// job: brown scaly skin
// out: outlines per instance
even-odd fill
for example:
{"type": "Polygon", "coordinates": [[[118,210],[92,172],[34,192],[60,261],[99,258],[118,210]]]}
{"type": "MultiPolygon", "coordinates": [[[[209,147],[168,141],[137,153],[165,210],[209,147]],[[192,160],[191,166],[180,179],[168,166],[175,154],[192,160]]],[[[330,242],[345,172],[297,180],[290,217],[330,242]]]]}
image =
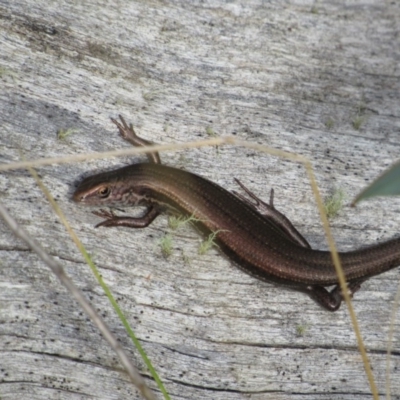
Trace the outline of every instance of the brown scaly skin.
{"type": "MultiPolygon", "coordinates": [[[[158,153],[147,153],[150,163],[140,163],[92,176],[83,180],[74,193],[73,201],[93,206],[123,206],[144,205],[148,207],[146,214],[141,218],[119,217],[103,209],[94,213],[106,219],[96,226],[125,226],[139,228],[149,225],[161,212],[168,211],[176,212],[195,218],[200,229],[206,233],[217,232],[216,240],[222,251],[244,271],[262,280],[277,282],[307,293],[327,310],[334,311],[340,307],[342,297],[330,252],[311,249],[308,243],[285,216],[275,209],[271,201],[269,205],[264,203],[242,185],[241,186],[256,203],[253,203],[242,195],[235,195],[212,182],[193,173],[162,165],[158,153]],[[330,293],[325,287],[336,285],[330,293]]],[[[339,254],[348,285],[348,289],[352,295],[367,278],[384,272],[400,265],[400,238],[365,248],[339,254]]],[[[150,143],[137,136],[132,128],[120,117],[122,123],[112,120],[118,127],[122,136],[133,145],[142,146],[150,143]]]]}

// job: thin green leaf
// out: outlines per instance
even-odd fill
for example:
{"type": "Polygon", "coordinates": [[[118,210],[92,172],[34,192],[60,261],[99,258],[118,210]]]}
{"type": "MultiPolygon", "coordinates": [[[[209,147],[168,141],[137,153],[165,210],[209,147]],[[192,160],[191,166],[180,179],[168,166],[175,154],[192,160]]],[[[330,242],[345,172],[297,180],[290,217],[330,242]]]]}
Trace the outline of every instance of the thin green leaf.
{"type": "Polygon", "coordinates": [[[395,164],[388,170],[385,172],[370,185],[365,189],[356,197],[352,203],[352,207],[358,202],[365,199],[372,197],[381,196],[385,196],[400,195],[400,161],[395,164]]]}

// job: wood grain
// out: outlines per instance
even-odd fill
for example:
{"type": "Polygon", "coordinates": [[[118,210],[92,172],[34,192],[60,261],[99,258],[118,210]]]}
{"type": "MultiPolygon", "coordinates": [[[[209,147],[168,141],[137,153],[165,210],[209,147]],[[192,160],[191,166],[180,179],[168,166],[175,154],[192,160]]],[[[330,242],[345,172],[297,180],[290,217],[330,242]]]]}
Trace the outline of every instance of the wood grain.
{"type": "MultiPolygon", "coordinates": [[[[0,0],[0,163],[41,158],[126,147],[109,118],[122,114],[146,139],[161,143],[183,142],[205,138],[210,134],[227,135],[308,156],[314,165],[321,192],[325,197],[337,187],[346,191],[347,204],[364,186],[400,157],[400,38],[399,31],[400,5],[396,2],[367,1],[344,4],[340,2],[274,2],[96,1],[88,2],[0,0]],[[58,130],[76,129],[66,140],[57,140],[58,130]]],[[[99,219],[69,200],[76,182],[86,175],[130,163],[132,157],[39,168],[39,173],[70,219],[127,316],[173,399],[346,399],[369,399],[370,391],[345,306],[334,315],[323,310],[303,294],[254,280],[234,267],[216,249],[198,256],[199,234],[188,227],[173,234],[173,254],[165,259],[158,243],[168,229],[166,218],[160,218],[147,230],[93,229],[99,219]]],[[[0,399],[122,399],[139,397],[103,339],[48,270],[24,245],[16,240],[0,220],[0,399]]],[[[236,177],[267,201],[270,187],[275,188],[275,205],[289,217],[315,248],[327,248],[305,170],[301,165],[242,148],[228,146],[162,154],[163,162],[193,171],[231,189],[237,189],[232,178],[236,177]]],[[[17,170],[0,174],[0,199],[20,222],[55,257],[63,262],[68,273],[103,315],[145,376],[149,375],[102,292],[27,171],[17,170]]],[[[369,280],[355,297],[354,304],[381,397],[385,394],[386,350],[391,311],[399,280],[399,269],[369,280]]],[[[393,237],[400,231],[399,199],[380,199],[359,204],[355,210],[346,205],[331,223],[339,249],[346,250],[393,237]]],[[[392,397],[400,396],[399,323],[395,322],[394,353],[390,363],[392,397]]]]}

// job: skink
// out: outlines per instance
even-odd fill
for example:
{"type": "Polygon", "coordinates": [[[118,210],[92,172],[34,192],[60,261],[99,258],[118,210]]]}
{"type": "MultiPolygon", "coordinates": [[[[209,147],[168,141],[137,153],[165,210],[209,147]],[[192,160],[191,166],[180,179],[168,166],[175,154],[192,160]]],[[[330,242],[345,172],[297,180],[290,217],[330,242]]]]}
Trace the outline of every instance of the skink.
{"type": "MultiPolygon", "coordinates": [[[[199,228],[206,233],[215,232],[218,245],[225,254],[246,272],[262,280],[277,282],[307,293],[322,306],[328,310],[335,311],[340,307],[342,297],[330,252],[311,249],[308,243],[284,215],[277,211],[273,205],[264,203],[242,185],[241,186],[255,202],[250,201],[242,195],[231,193],[220,186],[198,175],[161,164],[158,153],[147,153],[150,163],[140,163],[88,177],[79,184],[73,196],[74,202],[94,206],[130,206],[143,205],[149,207],[143,218],[120,217],[109,211],[101,210],[93,213],[107,219],[96,226],[125,226],[139,228],[149,225],[161,212],[168,211],[194,217],[199,228]],[[325,287],[336,286],[330,291],[325,287]]],[[[339,253],[342,265],[348,284],[348,289],[352,295],[367,278],[384,272],[400,265],[400,237],[362,249],[339,253]]],[[[150,143],[136,136],[132,125],[128,126],[121,116],[121,123],[113,120],[119,129],[121,136],[134,145],[141,146],[150,143]]]]}

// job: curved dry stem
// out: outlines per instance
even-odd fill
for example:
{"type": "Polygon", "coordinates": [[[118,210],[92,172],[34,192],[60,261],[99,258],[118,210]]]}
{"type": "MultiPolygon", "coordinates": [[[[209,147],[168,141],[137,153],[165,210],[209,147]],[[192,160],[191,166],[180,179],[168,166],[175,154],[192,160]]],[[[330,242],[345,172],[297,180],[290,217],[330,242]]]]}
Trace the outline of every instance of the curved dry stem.
{"type": "Polygon", "coordinates": [[[310,162],[308,161],[305,165],[317,205],[319,210],[321,222],[322,222],[333,261],[336,271],[343,296],[348,308],[352,324],[356,337],[358,346],[363,360],[364,366],[373,396],[374,396],[374,400],[379,400],[377,389],[363,341],[356,316],[347,287],[346,281],[334,240],[332,235],[322,199],[320,195],[313,170],[310,162]]]}
{"type": "Polygon", "coordinates": [[[388,337],[387,351],[386,366],[386,384],[385,382],[386,390],[386,398],[389,400],[391,399],[391,395],[390,366],[390,358],[392,350],[395,324],[397,312],[399,308],[400,298],[400,282],[399,284],[396,295],[394,300],[393,305],[390,321],[390,325],[388,337]]]}
{"type": "Polygon", "coordinates": [[[154,394],[146,384],[143,378],[132,363],[124,350],[115,337],[111,332],[102,318],[92,306],[83,294],[66,274],[61,264],[52,258],[40,245],[37,241],[30,237],[28,233],[20,227],[16,221],[8,212],[4,206],[0,203],[0,215],[13,233],[27,244],[42,260],[52,271],[80,305],[88,316],[97,327],[117,354],[122,364],[125,368],[132,382],[139,390],[145,399],[150,400],[155,400],[156,398],[154,394]]]}
{"type": "MultiPolygon", "coordinates": [[[[108,287],[105,283],[101,275],[82,243],[69,224],[64,214],[41,180],[36,172],[33,168],[29,168],[29,170],[38,185],[47,198],[56,214],[57,214],[72,239],[84,258],[109,300],[111,304],[125,328],[133,343],[140,354],[143,360],[166,400],[171,399],[156,371],[136,336],[127,321],[125,316],[108,287]]],[[[130,363],[128,356],[121,347],[119,352],[112,344],[112,347],[120,357],[122,364],[126,369],[133,383],[138,387],[142,394],[147,399],[150,395],[149,399],[155,399],[153,392],[146,386],[137,386],[137,378],[133,382],[130,372],[134,367],[132,363],[130,363]],[[125,362],[129,360],[129,365],[125,362]],[[128,370],[126,365],[128,365],[128,370]]],[[[142,380],[143,378],[139,375],[142,380]]]]}

